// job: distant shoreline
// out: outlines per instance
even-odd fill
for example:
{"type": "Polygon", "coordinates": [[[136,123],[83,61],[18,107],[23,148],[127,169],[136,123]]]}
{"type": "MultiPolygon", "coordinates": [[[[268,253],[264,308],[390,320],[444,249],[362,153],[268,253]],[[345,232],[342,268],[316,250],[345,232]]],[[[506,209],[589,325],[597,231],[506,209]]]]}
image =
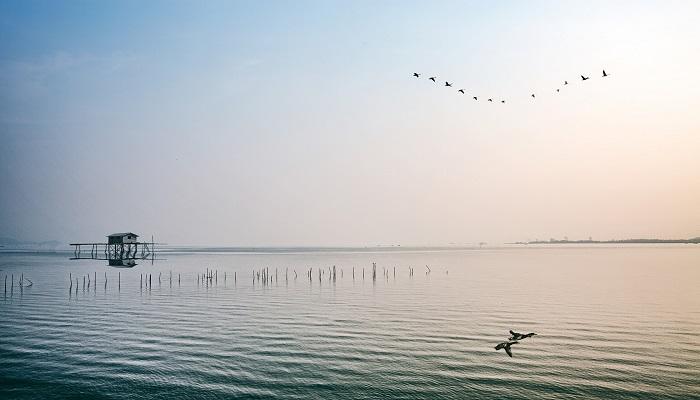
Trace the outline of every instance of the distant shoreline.
{"type": "Polygon", "coordinates": [[[700,237],[685,239],[633,239],[611,240],[557,240],[551,239],[547,241],[539,241],[541,240],[523,242],[507,243],[510,244],[526,245],[535,244],[700,244],[700,237]]]}

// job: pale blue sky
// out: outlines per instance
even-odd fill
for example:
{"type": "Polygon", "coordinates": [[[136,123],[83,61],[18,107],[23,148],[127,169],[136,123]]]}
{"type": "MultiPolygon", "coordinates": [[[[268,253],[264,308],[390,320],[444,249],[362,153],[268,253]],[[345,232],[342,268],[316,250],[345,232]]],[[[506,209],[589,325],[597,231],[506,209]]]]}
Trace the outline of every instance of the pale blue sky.
{"type": "Polygon", "coordinates": [[[93,240],[113,231],[129,230],[172,243],[247,245],[315,245],[438,244],[562,237],[700,236],[700,77],[700,32],[695,19],[700,13],[699,2],[171,2],[3,2],[0,10],[0,235],[24,239],[93,240]],[[431,74],[455,83],[455,90],[439,87],[424,79],[431,74]],[[471,95],[508,99],[506,105],[470,101],[471,95]],[[577,77],[582,73],[593,77],[583,84],[577,77]],[[456,88],[465,88],[470,96],[457,95],[456,88]],[[410,78],[413,71],[424,73],[422,79],[410,78]],[[602,67],[612,76],[600,79],[602,67]]]}

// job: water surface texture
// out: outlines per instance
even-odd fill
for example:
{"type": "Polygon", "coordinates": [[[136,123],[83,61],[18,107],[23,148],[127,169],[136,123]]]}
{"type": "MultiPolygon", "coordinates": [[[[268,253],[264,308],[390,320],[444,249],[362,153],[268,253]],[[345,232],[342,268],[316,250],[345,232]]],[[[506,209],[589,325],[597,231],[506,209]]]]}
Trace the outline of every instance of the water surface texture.
{"type": "Polygon", "coordinates": [[[166,260],[125,269],[108,268],[103,261],[68,261],[69,254],[0,253],[0,279],[8,276],[7,289],[0,302],[0,398],[214,399],[219,398],[360,399],[485,399],[700,398],[700,246],[557,247],[398,251],[268,251],[243,253],[220,250],[207,252],[186,250],[161,254],[166,260]],[[539,334],[513,346],[513,359],[493,347],[508,336],[508,329],[539,334]],[[273,280],[265,285],[251,273],[267,267],[273,280]],[[208,268],[217,271],[211,283],[196,278],[208,268]],[[18,287],[20,274],[34,281],[32,287],[18,287]],[[151,288],[141,284],[141,274],[152,274],[151,288]],[[69,273],[80,280],[70,292],[69,273]],[[83,288],[83,276],[91,274],[90,288],[83,288]],[[372,262],[377,264],[376,282],[372,278],[372,262]],[[335,265],[335,282],[328,270],[335,265]],[[311,281],[305,273],[313,267],[311,281]]]}

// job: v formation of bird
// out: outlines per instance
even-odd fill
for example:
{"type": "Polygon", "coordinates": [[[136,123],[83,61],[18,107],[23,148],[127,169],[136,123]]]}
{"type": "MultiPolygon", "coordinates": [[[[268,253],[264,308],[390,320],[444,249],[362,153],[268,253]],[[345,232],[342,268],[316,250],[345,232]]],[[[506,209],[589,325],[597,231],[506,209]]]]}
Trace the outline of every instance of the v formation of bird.
{"type": "MultiPolygon", "coordinates": [[[[589,76],[580,75],[582,83],[591,78],[589,76]]],[[[433,83],[437,83],[437,77],[432,76],[427,78],[433,82],[433,83]]],[[[452,83],[446,80],[443,87],[452,87],[452,83]]],[[[462,94],[466,94],[466,89],[461,88],[456,91],[462,94]]],[[[601,77],[607,77],[610,75],[603,69],[601,77]]],[[[421,74],[420,73],[414,72],[412,76],[416,78],[420,78],[421,74]]],[[[535,93],[531,93],[530,97],[534,99],[536,97],[535,93]]],[[[479,101],[477,96],[471,96],[475,101],[479,101]]],[[[570,83],[566,80],[564,80],[563,85],[567,85],[570,83]]],[[[493,102],[493,98],[488,98],[487,101],[489,102],[493,102]]],[[[500,103],[505,104],[506,100],[500,100],[500,103]]],[[[560,88],[557,88],[556,91],[558,93],[560,92],[560,88]]]]}
{"type": "Polygon", "coordinates": [[[515,332],[512,329],[508,332],[512,335],[508,339],[508,341],[502,342],[496,345],[495,348],[497,350],[504,349],[508,356],[512,358],[511,346],[520,342],[518,341],[535,336],[536,336],[536,333],[532,333],[523,334],[515,332]]]}

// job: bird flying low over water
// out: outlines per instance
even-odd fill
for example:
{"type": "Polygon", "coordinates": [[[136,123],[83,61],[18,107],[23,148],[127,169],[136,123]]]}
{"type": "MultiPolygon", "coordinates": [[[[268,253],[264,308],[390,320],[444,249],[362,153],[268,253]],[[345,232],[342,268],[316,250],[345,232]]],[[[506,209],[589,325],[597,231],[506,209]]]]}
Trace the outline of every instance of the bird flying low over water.
{"type": "Polygon", "coordinates": [[[446,81],[445,84],[446,87],[450,87],[453,85],[451,84],[450,83],[446,81]]]}
{"type": "Polygon", "coordinates": [[[590,79],[590,77],[586,77],[582,75],[581,74],[582,81],[584,81],[590,79]]]}
{"type": "Polygon", "coordinates": [[[603,74],[602,77],[607,77],[608,75],[605,70],[603,70],[603,74]]]}
{"type": "Polygon", "coordinates": [[[463,94],[465,94],[465,93],[464,89],[460,89],[457,91],[463,94]]]}
{"type": "Polygon", "coordinates": [[[496,350],[505,349],[505,352],[509,355],[507,356],[512,357],[511,346],[511,345],[519,343],[518,341],[507,341],[509,342],[504,342],[500,343],[494,347],[496,350]]]}
{"type": "Polygon", "coordinates": [[[418,78],[419,76],[420,78],[420,74],[419,73],[415,73],[414,71],[413,76],[418,78]]]}
{"type": "Polygon", "coordinates": [[[436,77],[430,77],[429,80],[433,80],[431,81],[436,82],[436,77]]]}
{"type": "Polygon", "coordinates": [[[536,333],[530,332],[532,333],[523,334],[515,332],[511,330],[509,332],[512,336],[508,339],[511,341],[516,341],[531,337],[536,335],[536,333]]]}

